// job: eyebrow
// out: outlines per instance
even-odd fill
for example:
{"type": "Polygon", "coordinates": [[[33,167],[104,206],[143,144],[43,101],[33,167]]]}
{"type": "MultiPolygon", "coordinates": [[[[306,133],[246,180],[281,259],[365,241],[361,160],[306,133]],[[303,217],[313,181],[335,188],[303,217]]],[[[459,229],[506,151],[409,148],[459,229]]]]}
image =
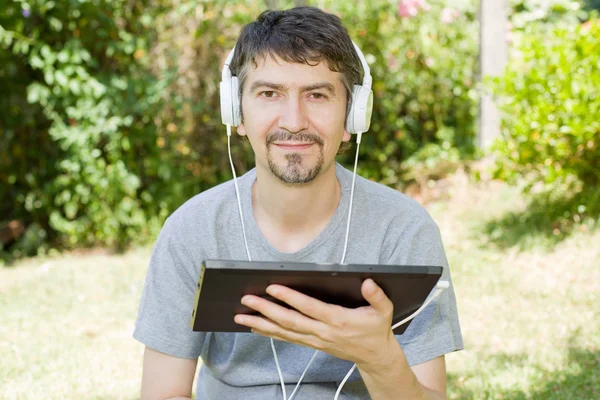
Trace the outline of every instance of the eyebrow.
{"type": "MultiPolygon", "coordinates": [[[[289,89],[288,85],[269,82],[264,80],[258,80],[253,82],[250,88],[250,93],[254,92],[258,89],[264,87],[272,89],[279,91],[286,91],[289,89]]],[[[335,96],[336,92],[334,86],[328,82],[325,81],[303,86],[300,88],[302,92],[305,92],[320,89],[324,89],[330,93],[330,94],[335,96]]]]}

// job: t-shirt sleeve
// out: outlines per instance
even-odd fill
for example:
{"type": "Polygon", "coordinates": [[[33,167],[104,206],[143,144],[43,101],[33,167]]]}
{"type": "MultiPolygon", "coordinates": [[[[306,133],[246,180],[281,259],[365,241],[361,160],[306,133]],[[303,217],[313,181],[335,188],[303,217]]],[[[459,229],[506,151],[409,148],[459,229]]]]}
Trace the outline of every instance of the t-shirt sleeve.
{"type": "Polygon", "coordinates": [[[153,349],[177,357],[191,359],[196,359],[200,356],[206,333],[192,331],[190,323],[200,267],[194,260],[178,235],[177,223],[170,217],[165,223],[154,246],[151,257],[142,294],[133,336],[136,340],[153,349]]]}
{"type": "Polygon", "coordinates": [[[388,264],[407,265],[420,265],[443,266],[443,271],[441,279],[450,282],[449,288],[445,290],[416,317],[412,321],[406,331],[401,335],[396,336],[404,351],[408,362],[412,366],[425,362],[454,351],[462,350],[464,347],[457,309],[456,299],[449,266],[444,249],[439,229],[430,216],[426,215],[413,223],[404,231],[391,234],[392,240],[388,242],[388,250],[389,258],[383,262],[388,264]]]}

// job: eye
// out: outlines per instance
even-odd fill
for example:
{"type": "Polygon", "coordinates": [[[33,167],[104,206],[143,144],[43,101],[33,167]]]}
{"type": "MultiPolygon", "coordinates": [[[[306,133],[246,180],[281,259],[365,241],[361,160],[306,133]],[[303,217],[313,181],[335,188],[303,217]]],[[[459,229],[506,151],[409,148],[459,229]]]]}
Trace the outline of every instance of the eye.
{"type": "Polygon", "coordinates": [[[325,94],[316,92],[317,93],[311,93],[311,96],[313,96],[313,98],[317,100],[325,99],[328,97],[325,94]]]}
{"type": "Polygon", "coordinates": [[[260,96],[267,98],[272,98],[274,97],[276,93],[273,91],[264,91],[260,93],[260,96]]]}

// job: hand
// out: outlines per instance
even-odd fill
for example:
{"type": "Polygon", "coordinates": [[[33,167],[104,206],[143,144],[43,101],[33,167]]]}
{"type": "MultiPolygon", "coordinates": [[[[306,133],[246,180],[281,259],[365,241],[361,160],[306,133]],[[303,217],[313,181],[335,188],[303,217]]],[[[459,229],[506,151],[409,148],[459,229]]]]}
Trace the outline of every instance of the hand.
{"type": "Polygon", "coordinates": [[[264,316],[254,316],[242,314],[236,315],[234,319],[236,323],[249,327],[256,333],[289,342],[308,346],[325,352],[339,358],[351,361],[360,366],[384,365],[383,360],[389,358],[388,350],[393,345],[398,346],[391,329],[393,305],[380,287],[371,279],[366,279],[361,286],[361,294],[370,305],[355,309],[351,309],[323,302],[281,285],[270,285],[267,289],[268,294],[294,308],[289,309],[254,295],[247,295],[242,298],[242,304],[261,313],[264,316]]]}

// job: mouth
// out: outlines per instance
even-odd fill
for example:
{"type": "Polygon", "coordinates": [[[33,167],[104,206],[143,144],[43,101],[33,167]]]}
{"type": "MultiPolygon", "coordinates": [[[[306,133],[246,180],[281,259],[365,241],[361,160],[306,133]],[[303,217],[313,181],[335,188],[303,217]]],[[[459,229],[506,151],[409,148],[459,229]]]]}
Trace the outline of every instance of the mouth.
{"type": "Polygon", "coordinates": [[[295,143],[291,142],[279,143],[275,142],[272,144],[284,150],[303,150],[308,149],[314,145],[316,143],[309,143],[305,142],[295,143]]]}

